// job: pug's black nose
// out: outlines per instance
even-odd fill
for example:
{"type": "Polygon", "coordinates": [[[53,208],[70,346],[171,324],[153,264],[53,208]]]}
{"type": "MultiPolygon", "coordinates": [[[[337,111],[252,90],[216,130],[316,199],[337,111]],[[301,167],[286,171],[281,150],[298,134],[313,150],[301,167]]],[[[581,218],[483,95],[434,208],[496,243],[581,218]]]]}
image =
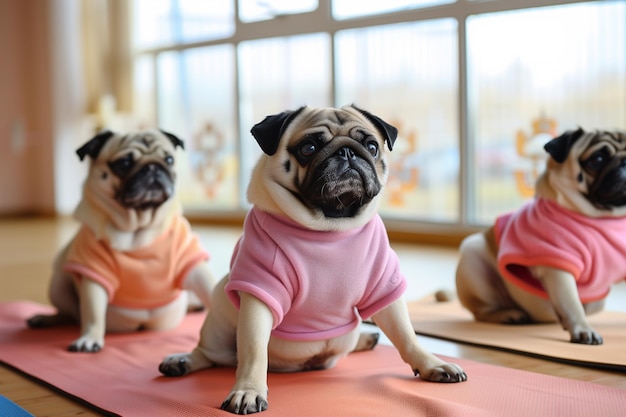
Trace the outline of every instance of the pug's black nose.
{"type": "Polygon", "coordinates": [[[353,150],[347,147],[345,147],[340,149],[337,153],[338,156],[343,159],[347,161],[348,160],[355,159],[356,156],[353,150]]]}
{"type": "Polygon", "coordinates": [[[149,163],[140,169],[139,174],[146,175],[155,173],[158,167],[158,165],[153,163],[149,163]]]}

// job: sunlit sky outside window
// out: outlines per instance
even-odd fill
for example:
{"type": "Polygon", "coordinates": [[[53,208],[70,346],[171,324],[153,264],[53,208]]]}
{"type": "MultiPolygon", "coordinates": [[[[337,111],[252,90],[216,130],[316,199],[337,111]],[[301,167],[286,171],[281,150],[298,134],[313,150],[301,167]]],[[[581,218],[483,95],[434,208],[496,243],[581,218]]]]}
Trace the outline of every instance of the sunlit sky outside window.
{"type": "Polygon", "coordinates": [[[604,38],[626,39],[626,15],[622,7],[601,7],[595,3],[584,4],[537,10],[517,11],[481,16],[469,16],[468,24],[470,52],[474,59],[480,62],[481,73],[485,76],[497,76],[511,69],[517,63],[532,70],[532,83],[538,87],[537,93],[550,93],[549,87],[566,78],[580,79],[580,75],[595,71],[600,67],[603,72],[610,73],[624,69],[624,50],[614,50],[616,45],[611,42],[602,42],[604,38]]]}
{"type": "Polygon", "coordinates": [[[470,211],[474,222],[489,222],[500,213],[513,210],[533,197],[536,177],[543,169],[547,156],[543,148],[546,141],[565,130],[580,126],[588,130],[626,128],[626,2],[594,2],[470,16],[467,23],[468,43],[468,84],[470,88],[470,117],[475,146],[473,150],[475,204],[470,211]],[[537,121],[550,128],[544,131],[536,131],[537,121]]]}
{"type": "Polygon", "coordinates": [[[235,29],[234,1],[214,0],[134,0],[133,15],[135,23],[133,27],[134,48],[139,49],[151,48],[181,43],[222,38],[232,35],[235,29]]]}

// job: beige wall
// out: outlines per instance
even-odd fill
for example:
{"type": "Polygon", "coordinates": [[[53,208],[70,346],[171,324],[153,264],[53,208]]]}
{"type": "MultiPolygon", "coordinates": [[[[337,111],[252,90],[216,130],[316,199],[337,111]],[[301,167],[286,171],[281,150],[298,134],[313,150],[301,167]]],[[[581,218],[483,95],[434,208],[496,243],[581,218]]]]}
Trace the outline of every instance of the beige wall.
{"type": "Polygon", "coordinates": [[[47,213],[54,212],[54,189],[52,155],[53,140],[52,129],[49,35],[49,2],[40,0],[0,0],[0,187],[0,214],[28,212],[47,213]]]}
{"type": "Polygon", "coordinates": [[[86,102],[82,68],[81,25],[80,17],[81,1],[71,0],[0,0],[0,216],[18,214],[70,214],[77,202],[80,192],[80,186],[86,167],[78,161],[75,151],[92,133],[85,114],[86,102]]]}

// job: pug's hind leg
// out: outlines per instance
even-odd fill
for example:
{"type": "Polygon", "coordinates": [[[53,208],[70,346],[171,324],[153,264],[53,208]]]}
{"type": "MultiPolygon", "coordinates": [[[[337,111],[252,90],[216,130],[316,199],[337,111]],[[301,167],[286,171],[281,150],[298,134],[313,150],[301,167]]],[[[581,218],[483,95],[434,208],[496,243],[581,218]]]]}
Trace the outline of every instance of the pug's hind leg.
{"type": "Polygon", "coordinates": [[[159,366],[159,371],[166,376],[180,376],[203,369],[218,366],[236,366],[237,362],[236,338],[237,330],[236,324],[237,318],[237,311],[225,295],[224,288],[228,279],[223,279],[218,285],[212,301],[212,307],[205,319],[200,332],[200,339],[198,344],[192,352],[170,355],[165,358],[159,366]]]}
{"type": "Polygon", "coordinates": [[[216,364],[211,361],[197,348],[189,353],[175,354],[167,356],[161,363],[159,366],[159,371],[166,376],[181,376],[203,369],[214,367],[216,364]]]}
{"type": "MultiPolygon", "coordinates": [[[[52,304],[58,311],[54,314],[39,314],[27,319],[27,325],[31,328],[43,328],[62,325],[75,324],[79,323],[79,298],[71,275],[64,273],[60,270],[60,260],[55,261],[55,271],[51,279],[49,290],[49,297],[52,304]]],[[[63,260],[65,249],[58,258],[63,260]]]]}
{"type": "Polygon", "coordinates": [[[39,314],[34,316],[27,319],[27,324],[30,328],[34,329],[39,328],[44,328],[64,325],[75,324],[78,322],[70,316],[65,315],[61,314],[53,314],[49,315],[39,314]]]}
{"type": "Polygon", "coordinates": [[[159,366],[159,371],[166,376],[182,376],[200,370],[217,366],[234,366],[237,364],[236,341],[236,328],[230,325],[218,314],[213,311],[208,313],[201,330],[199,344],[189,353],[182,353],[169,355],[163,360],[159,366]]]}
{"type": "Polygon", "coordinates": [[[460,249],[460,256],[456,272],[456,287],[459,300],[463,306],[473,313],[476,320],[486,322],[512,324],[530,323],[530,316],[514,302],[497,271],[495,256],[491,251],[484,234],[480,233],[469,236],[462,243],[460,249]]]}
{"type": "Polygon", "coordinates": [[[380,334],[376,332],[362,332],[359,336],[358,342],[353,351],[354,352],[365,351],[372,350],[378,343],[380,336],[380,334]]]}

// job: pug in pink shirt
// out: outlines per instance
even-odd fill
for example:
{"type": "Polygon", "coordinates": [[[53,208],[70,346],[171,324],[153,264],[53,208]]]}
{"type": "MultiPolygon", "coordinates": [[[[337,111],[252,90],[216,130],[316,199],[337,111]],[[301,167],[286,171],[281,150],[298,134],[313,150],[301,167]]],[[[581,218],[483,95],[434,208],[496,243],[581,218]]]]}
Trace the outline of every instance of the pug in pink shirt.
{"type": "Polygon", "coordinates": [[[352,105],[340,108],[302,108],[269,116],[253,127],[251,132],[263,151],[252,173],[247,195],[253,206],[245,221],[244,232],[232,256],[230,273],[218,285],[213,295],[211,309],[204,323],[199,344],[192,352],[167,356],[158,368],[165,375],[176,376],[215,366],[237,366],[236,382],[222,405],[223,409],[239,414],[259,412],[268,408],[267,371],[300,371],[333,367],[338,359],[353,351],[374,348],[378,334],[361,333],[359,324],[363,318],[371,318],[386,334],[415,374],[428,381],[445,382],[464,382],[468,377],[458,365],[447,363],[421,348],[416,339],[402,295],[407,285],[376,208],[388,176],[386,152],[392,150],[398,130],[376,116],[352,105]]]}
{"type": "Polygon", "coordinates": [[[544,172],[537,181],[535,199],[516,212],[503,215],[485,232],[472,235],[463,241],[456,277],[457,290],[461,303],[472,312],[476,320],[497,323],[559,322],[569,334],[571,343],[598,345],[603,343],[602,337],[588,322],[587,315],[600,311],[612,285],[626,278],[626,133],[618,131],[585,131],[580,128],[575,131],[568,131],[544,145],[549,158],[544,172]]]}

